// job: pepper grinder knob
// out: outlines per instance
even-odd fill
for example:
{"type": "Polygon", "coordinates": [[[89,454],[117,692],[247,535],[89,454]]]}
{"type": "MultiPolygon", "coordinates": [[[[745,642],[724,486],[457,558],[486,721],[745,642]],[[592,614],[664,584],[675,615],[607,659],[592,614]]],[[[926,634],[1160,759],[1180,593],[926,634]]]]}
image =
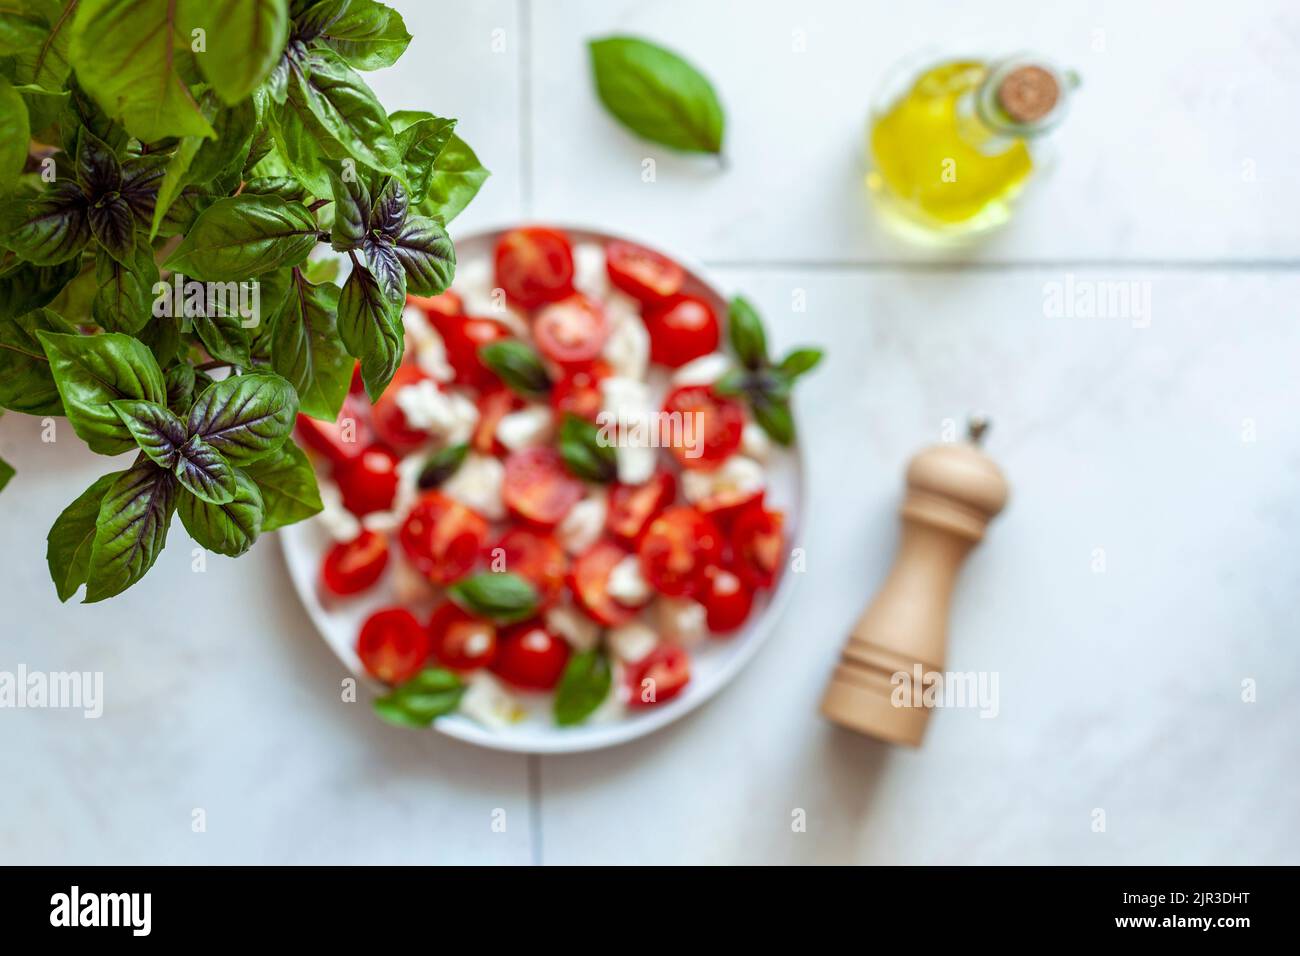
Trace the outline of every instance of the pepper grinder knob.
{"type": "Polygon", "coordinates": [[[895,743],[917,746],[922,742],[931,709],[908,701],[896,707],[894,674],[905,673],[911,681],[921,674],[944,671],[950,602],[958,571],[971,549],[981,540],[988,524],[1006,505],[1009,488],[1000,468],[978,447],[990,424],[983,416],[972,416],[968,424],[968,441],[935,445],[913,456],[906,472],[906,491],[900,511],[902,531],[898,552],[885,582],[858,621],[844,647],[820,706],[824,716],[839,725],[895,743]]]}

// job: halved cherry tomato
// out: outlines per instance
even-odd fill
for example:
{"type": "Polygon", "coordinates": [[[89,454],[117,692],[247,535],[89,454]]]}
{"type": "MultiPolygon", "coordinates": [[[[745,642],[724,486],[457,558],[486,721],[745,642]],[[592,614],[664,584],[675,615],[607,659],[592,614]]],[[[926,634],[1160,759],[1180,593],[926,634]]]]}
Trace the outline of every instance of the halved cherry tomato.
{"type": "Polygon", "coordinates": [[[765,493],[765,487],[756,488],[720,483],[715,485],[707,497],[695,502],[695,506],[701,513],[709,516],[725,530],[730,527],[735,518],[746,509],[761,506],[765,493]]]}
{"type": "Polygon", "coordinates": [[[357,457],[373,441],[364,397],[349,395],[344,401],[337,419],[333,423],[314,419],[300,413],[297,418],[297,434],[304,445],[323,456],[332,466],[357,457]]]}
{"type": "Polygon", "coordinates": [[[453,371],[455,383],[482,389],[493,387],[499,383],[497,376],[483,364],[479,355],[479,349],[484,345],[511,337],[510,333],[501,323],[489,318],[467,316],[450,318],[438,329],[443,338],[447,360],[453,371]]]}
{"type": "Polygon", "coordinates": [[[493,570],[503,570],[517,574],[533,584],[538,591],[541,607],[552,606],[562,593],[568,568],[568,560],[563,548],[550,534],[521,527],[513,527],[506,531],[489,552],[493,570]],[[496,565],[499,558],[502,566],[496,565]]]}
{"type": "Polygon", "coordinates": [[[495,251],[495,272],[497,285],[504,290],[508,299],[526,309],[532,309],[565,297],[572,292],[574,269],[572,251],[568,238],[560,231],[541,227],[526,227],[508,231],[499,241],[495,251]]]}
{"type": "Polygon", "coordinates": [[[688,506],[676,506],[669,508],[652,520],[639,540],[638,553],[644,575],[654,589],[667,596],[689,596],[702,589],[704,569],[720,560],[724,542],[722,533],[712,520],[688,506]]]}
{"type": "Polygon", "coordinates": [[[608,590],[608,579],[614,567],[629,555],[627,551],[610,541],[600,541],[575,560],[569,582],[578,605],[598,623],[611,627],[626,623],[636,615],[636,609],[628,608],[614,600],[608,590]]]}
{"type": "Polygon", "coordinates": [[[429,377],[415,364],[404,364],[399,367],[383,393],[374,404],[372,411],[372,423],[377,438],[399,455],[409,453],[429,441],[428,431],[411,427],[397,401],[397,395],[402,389],[419,382],[429,377]]]}
{"type": "Polygon", "coordinates": [[[425,493],[409,514],[400,529],[399,538],[403,551],[417,570],[435,584],[449,584],[468,573],[477,562],[487,538],[488,528],[486,520],[475,511],[436,490],[425,493]]]}
{"type": "Polygon", "coordinates": [[[753,606],[753,591],[736,573],[719,566],[709,566],[704,573],[704,586],[698,597],[706,610],[706,621],[710,632],[723,633],[734,631],[748,618],[753,606]]]}
{"type": "Polygon", "coordinates": [[[538,348],[542,355],[563,368],[577,368],[587,366],[599,357],[609,336],[609,327],[602,305],[578,292],[560,301],[547,305],[538,312],[532,324],[532,332],[538,348]]]}
{"type": "Polygon", "coordinates": [[[395,498],[399,482],[397,470],[398,459],[387,449],[379,445],[371,445],[363,450],[361,454],[336,466],[333,473],[341,494],[344,506],[355,515],[360,516],[387,509],[391,506],[395,498]]]}
{"type": "Polygon", "coordinates": [[[407,295],[407,304],[413,305],[421,309],[432,322],[437,318],[460,315],[463,311],[463,304],[459,294],[449,289],[435,296],[407,295]]]}
{"type": "Polygon", "coordinates": [[[542,527],[554,527],[585,494],[584,484],[568,472],[559,453],[553,449],[545,447],[535,447],[512,452],[505,462],[502,496],[508,509],[519,518],[542,527]]]}
{"type": "Polygon", "coordinates": [[[638,485],[615,484],[609,492],[606,527],[612,536],[633,547],[651,520],[672,503],[676,496],[677,484],[675,477],[670,471],[659,470],[645,483],[638,485]]]}
{"type": "Polygon", "coordinates": [[[690,660],[688,652],[677,645],[661,644],[649,653],[644,659],[628,668],[627,677],[630,692],[629,707],[648,707],[663,703],[678,695],[690,680],[690,660]]]}
{"type": "Polygon", "coordinates": [[[555,412],[557,422],[562,422],[565,416],[571,413],[586,420],[595,422],[604,405],[600,383],[612,373],[608,364],[598,359],[587,368],[572,370],[553,385],[550,398],[551,405],[555,412]]]}
{"type": "Polygon", "coordinates": [[[362,374],[360,362],[354,363],[353,375],[349,387],[349,394],[360,395],[365,392],[364,379],[362,374]]]}
{"type": "Polygon", "coordinates": [[[335,543],[327,552],[322,565],[322,578],[325,589],[334,595],[347,596],[362,592],[374,584],[382,574],[389,561],[389,548],[386,536],[369,530],[364,530],[352,541],[335,543]]]}
{"type": "Polygon", "coordinates": [[[433,612],[428,628],[433,656],[443,665],[454,670],[467,671],[490,665],[496,656],[497,646],[497,629],[491,622],[478,619],[448,601],[433,612]]]}
{"type": "Polygon", "coordinates": [[[736,570],[751,587],[766,587],[773,584],[782,561],[784,548],[784,516],[782,512],[765,510],[761,505],[744,510],[736,519],[731,535],[731,540],[736,570]]]}
{"type": "Polygon", "coordinates": [[[661,436],[661,443],[667,445],[684,469],[713,470],[740,448],[745,418],[744,408],[738,401],[718,394],[708,385],[686,385],[673,390],[665,399],[663,410],[673,416],[665,420],[663,427],[672,429],[674,433],[661,436]]]}
{"type": "Polygon", "coordinates": [[[652,361],[672,367],[679,367],[689,361],[715,351],[720,341],[720,330],[717,317],[711,306],[703,300],[692,296],[679,296],[671,300],[647,308],[644,314],[644,321],[650,336],[652,361]]]}
{"type": "Polygon", "coordinates": [[[651,250],[624,241],[612,241],[606,245],[606,266],[610,280],[615,287],[647,304],[661,301],[678,293],[684,281],[684,271],[680,265],[651,250]]]}
{"type": "Polygon", "coordinates": [[[504,387],[500,387],[483,393],[478,400],[479,417],[472,440],[472,447],[479,455],[504,455],[508,451],[496,436],[497,426],[504,416],[523,407],[523,402],[515,393],[504,387]]]}
{"type": "Polygon", "coordinates": [[[398,684],[411,679],[419,673],[430,654],[430,642],[428,632],[421,626],[412,613],[404,608],[387,608],[374,613],[363,623],[355,649],[367,672],[385,683],[398,684]]]}
{"type": "Polygon", "coordinates": [[[490,669],[504,680],[520,688],[535,690],[549,690],[557,684],[568,662],[570,650],[566,642],[552,633],[537,620],[508,627],[499,634],[496,657],[490,669]]]}

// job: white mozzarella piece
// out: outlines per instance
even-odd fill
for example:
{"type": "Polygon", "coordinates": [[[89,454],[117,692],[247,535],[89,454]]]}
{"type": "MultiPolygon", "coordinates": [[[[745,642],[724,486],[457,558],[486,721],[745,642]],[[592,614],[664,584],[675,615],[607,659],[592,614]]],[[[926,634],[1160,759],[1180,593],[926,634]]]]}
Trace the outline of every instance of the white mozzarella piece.
{"type": "Polygon", "coordinates": [[[600,383],[603,407],[599,422],[619,437],[616,452],[619,482],[626,484],[641,484],[653,477],[656,461],[655,410],[649,399],[650,392],[647,383],[620,375],[607,378],[600,383]]]}
{"type": "Polygon", "coordinates": [[[640,620],[636,620],[610,629],[606,636],[606,642],[611,654],[626,664],[634,664],[644,659],[658,643],[658,636],[652,627],[640,620]]]}
{"type": "Polygon", "coordinates": [[[609,297],[606,303],[605,310],[610,332],[602,353],[616,377],[640,381],[647,374],[650,350],[649,334],[640,316],[639,308],[630,297],[618,295],[609,297]]]}
{"type": "Polygon", "coordinates": [[[771,439],[763,429],[756,422],[747,422],[744,426],[742,433],[741,452],[748,457],[761,461],[765,461],[769,458],[771,451],[771,439]]]}
{"type": "Polygon", "coordinates": [[[317,517],[333,540],[340,542],[353,541],[361,532],[362,528],[358,519],[343,506],[341,494],[336,484],[326,479],[320,478],[318,482],[323,508],[317,517]]]}
{"type": "Polygon", "coordinates": [[[464,310],[467,314],[478,314],[478,310],[469,309],[469,301],[476,300],[490,299],[495,282],[494,265],[490,257],[481,257],[457,263],[452,289],[461,299],[464,310]]]}
{"type": "Polygon", "coordinates": [[[492,675],[484,671],[476,671],[466,679],[468,685],[460,701],[459,710],[481,724],[492,729],[502,729],[520,720],[524,715],[524,711],[514,696],[492,675]]]}
{"type": "Polygon", "coordinates": [[[361,519],[362,525],[368,530],[387,534],[398,530],[415,504],[419,496],[418,476],[423,464],[421,457],[416,455],[401,460],[396,467],[398,483],[393,502],[389,509],[368,514],[361,519]]]}
{"type": "Polygon", "coordinates": [[[612,568],[608,578],[607,586],[608,594],[621,604],[630,607],[638,607],[647,603],[652,595],[652,591],[642,572],[639,560],[635,555],[628,555],[612,568]]]}
{"type": "Polygon", "coordinates": [[[574,271],[573,284],[576,289],[589,297],[599,300],[604,298],[610,290],[610,286],[603,247],[596,243],[584,242],[576,245],[573,249],[574,271]]]}
{"type": "Polygon", "coordinates": [[[719,495],[739,498],[762,490],[766,485],[766,475],[761,463],[741,455],[734,455],[715,471],[684,470],[681,477],[683,495],[689,503],[696,504],[708,498],[719,495]]]}
{"type": "Polygon", "coordinates": [[[502,416],[497,426],[496,437],[508,449],[513,451],[545,444],[550,440],[554,431],[554,414],[550,408],[540,405],[534,405],[502,416]]]}
{"type": "Polygon", "coordinates": [[[631,485],[638,485],[650,480],[655,471],[656,463],[655,449],[651,447],[637,446],[620,446],[616,450],[618,478],[621,483],[631,485]]]}
{"type": "Polygon", "coordinates": [[[567,554],[576,556],[583,553],[595,544],[602,532],[606,522],[607,510],[607,502],[605,489],[599,489],[578,502],[572,507],[560,523],[556,530],[557,538],[567,554]]]}
{"type": "Polygon", "coordinates": [[[691,647],[699,644],[708,636],[707,612],[704,606],[690,599],[661,597],[656,603],[656,615],[660,631],[664,639],[685,647],[691,647]]]}
{"type": "Polygon", "coordinates": [[[404,325],[416,356],[416,361],[421,370],[436,381],[442,383],[450,382],[455,374],[447,359],[444,340],[438,332],[430,323],[422,310],[414,306],[407,306],[402,313],[404,325]]]}
{"type": "Polygon", "coordinates": [[[725,354],[714,352],[689,361],[674,372],[671,379],[673,386],[700,385],[711,385],[718,381],[732,366],[732,360],[725,354]]]}
{"type": "Polygon", "coordinates": [[[459,392],[440,389],[436,383],[426,378],[398,390],[394,398],[408,425],[412,428],[429,432],[431,437],[449,445],[465,443],[471,437],[478,420],[478,407],[468,398],[459,392]]]}
{"type": "Polygon", "coordinates": [[[490,521],[505,520],[506,509],[502,496],[502,488],[504,477],[504,465],[499,459],[470,452],[454,474],[449,477],[439,488],[443,493],[477,512],[490,521]]]}
{"type": "Polygon", "coordinates": [[[577,652],[592,651],[600,641],[600,626],[593,620],[573,605],[560,605],[547,610],[545,617],[545,622],[548,629],[565,639],[577,652]]]}

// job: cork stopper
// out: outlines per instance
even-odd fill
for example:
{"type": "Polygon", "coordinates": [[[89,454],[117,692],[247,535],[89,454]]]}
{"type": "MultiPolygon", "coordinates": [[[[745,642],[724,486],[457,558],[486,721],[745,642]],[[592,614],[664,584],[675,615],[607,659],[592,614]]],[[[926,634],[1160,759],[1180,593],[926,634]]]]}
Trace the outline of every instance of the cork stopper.
{"type": "Polygon", "coordinates": [[[1051,113],[1060,98],[1060,86],[1054,75],[1042,67],[1034,65],[1025,65],[1012,70],[1003,80],[998,88],[998,101],[1004,111],[1017,123],[1026,124],[1035,123],[1051,113]]]}

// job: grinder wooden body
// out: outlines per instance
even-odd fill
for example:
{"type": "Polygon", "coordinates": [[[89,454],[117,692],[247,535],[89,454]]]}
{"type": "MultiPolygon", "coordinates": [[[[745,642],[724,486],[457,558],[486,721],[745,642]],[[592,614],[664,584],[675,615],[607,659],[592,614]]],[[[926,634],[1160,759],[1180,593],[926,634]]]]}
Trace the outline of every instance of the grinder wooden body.
{"type": "Polygon", "coordinates": [[[969,443],[950,443],[927,448],[912,459],[907,470],[905,497],[901,508],[902,530],[899,550],[885,582],[858,621],[846,643],[822,701],[822,714],[840,725],[899,744],[920,745],[931,709],[913,705],[911,694],[895,695],[895,674],[904,673],[911,687],[926,673],[945,669],[949,606],[958,571],[970,550],[981,540],[988,522],[1004,508],[1009,487],[997,465],[975,446],[987,425],[972,421],[969,443]],[[906,697],[903,706],[894,698],[906,697]]]}

